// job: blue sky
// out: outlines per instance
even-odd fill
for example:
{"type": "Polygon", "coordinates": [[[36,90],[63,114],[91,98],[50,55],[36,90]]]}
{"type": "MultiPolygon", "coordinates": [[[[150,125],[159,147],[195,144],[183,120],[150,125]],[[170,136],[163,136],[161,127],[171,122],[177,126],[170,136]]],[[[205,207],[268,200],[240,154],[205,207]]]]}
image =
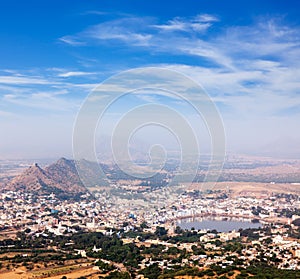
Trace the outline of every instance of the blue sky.
{"type": "Polygon", "coordinates": [[[135,67],[156,66],[168,68],[184,73],[200,83],[218,106],[223,119],[226,132],[228,152],[270,155],[300,158],[300,131],[299,127],[300,113],[300,4],[295,1],[146,1],[12,1],[0,2],[0,118],[1,139],[0,144],[0,158],[71,156],[73,123],[81,104],[95,86],[110,76],[135,67]]]}

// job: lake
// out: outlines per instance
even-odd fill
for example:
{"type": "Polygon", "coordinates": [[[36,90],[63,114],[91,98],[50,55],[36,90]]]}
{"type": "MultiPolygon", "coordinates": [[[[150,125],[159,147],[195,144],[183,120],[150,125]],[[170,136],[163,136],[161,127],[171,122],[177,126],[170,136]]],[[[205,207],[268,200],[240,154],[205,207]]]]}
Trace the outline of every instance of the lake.
{"type": "Polygon", "coordinates": [[[178,221],[177,220],[177,225],[181,227],[183,229],[189,229],[194,228],[197,230],[216,230],[219,232],[227,232],[235,230],[238,231],[239,229],[256,228],[263,227],[262,223],[256,222],[251,222],[251,220],[244,219],[230,218],[224,219],[206,218],[189,218],[185,219],[182,219],[178,221]]]}

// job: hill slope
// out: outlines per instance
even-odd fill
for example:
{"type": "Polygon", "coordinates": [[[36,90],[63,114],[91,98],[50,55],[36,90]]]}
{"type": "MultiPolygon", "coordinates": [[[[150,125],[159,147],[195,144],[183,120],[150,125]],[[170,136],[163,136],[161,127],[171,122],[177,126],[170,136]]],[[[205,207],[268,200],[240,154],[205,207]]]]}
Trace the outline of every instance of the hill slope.
{"type": "Polygon", "coordinates": [[[11,180],[4,188],[6,190],[21,191],[39,194],[49,194],[53,192],[59,197],[64,197],[68,198],[79,194],[87,192],[87,189],[83,186],[77,172],[74,160],[69,160],[62,158],[56,162],[43,169],[37,164],[32,165],[22,173],[11,180]]]}

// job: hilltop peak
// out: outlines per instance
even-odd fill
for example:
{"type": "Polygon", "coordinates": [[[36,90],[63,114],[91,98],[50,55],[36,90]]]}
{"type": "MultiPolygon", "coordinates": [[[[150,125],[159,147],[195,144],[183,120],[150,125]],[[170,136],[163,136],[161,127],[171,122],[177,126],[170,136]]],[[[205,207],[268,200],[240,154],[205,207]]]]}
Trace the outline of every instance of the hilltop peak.
{"type": "Polygon", "coordinates": [[[62,157],[57,160],[59,161],[65,161],[63,162],[67,161],[71,161],[70,160],[64,157],[62,157]]]}
{"type": "Polygon", "coordinates": [[[34,163],[30,166],[28,167],[32,169],[36,168],[41,169],[41,168],[38,163],[34,163]]]}
{"type": "Polygon", "coordinates": [[[53,165],[65,167],[68,166],[66,167],[71,167],[71,168],[75,167],[75,163],[74,160],[65,158],[66,157],[62,157],[59,159],[54,163],[53,162],[52,167],[53,165]]]}
{"type": "Polygon", "coordinates": [[[24,174],[37,173],[44,173],[43,169],[37,164],[39,163],[34,163],[34,164],[27,168],[24,172],[24,174]]]}

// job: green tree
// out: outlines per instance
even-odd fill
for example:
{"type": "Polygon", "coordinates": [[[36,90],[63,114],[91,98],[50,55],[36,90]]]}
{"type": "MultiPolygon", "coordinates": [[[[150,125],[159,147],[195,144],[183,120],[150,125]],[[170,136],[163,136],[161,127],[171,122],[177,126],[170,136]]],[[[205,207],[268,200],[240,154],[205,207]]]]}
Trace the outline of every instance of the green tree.
{"type": "Polygon", "coordinates": [[[107,276],[104,278],[111,279],[131,279],[131,277],[129,273],[127,272],[123,272],[116,271],[112,272],[107,276]]]}
{"type": "Polygon", "coordinates": [[[156,228],[155,235],[157,235],[159,237],[166,235],[167,235],[168,231],[169,230],[167,230],[163,227],[157,226],[156,228]]]}
{"type": "Polygon", "coordinates": [[[153,279],[157,279],[158,277],[161,273],[162,272],[157,263],[155,263],[145,268],[139,272],[139,273],[143,274],[146,278],[153,279]]]}

